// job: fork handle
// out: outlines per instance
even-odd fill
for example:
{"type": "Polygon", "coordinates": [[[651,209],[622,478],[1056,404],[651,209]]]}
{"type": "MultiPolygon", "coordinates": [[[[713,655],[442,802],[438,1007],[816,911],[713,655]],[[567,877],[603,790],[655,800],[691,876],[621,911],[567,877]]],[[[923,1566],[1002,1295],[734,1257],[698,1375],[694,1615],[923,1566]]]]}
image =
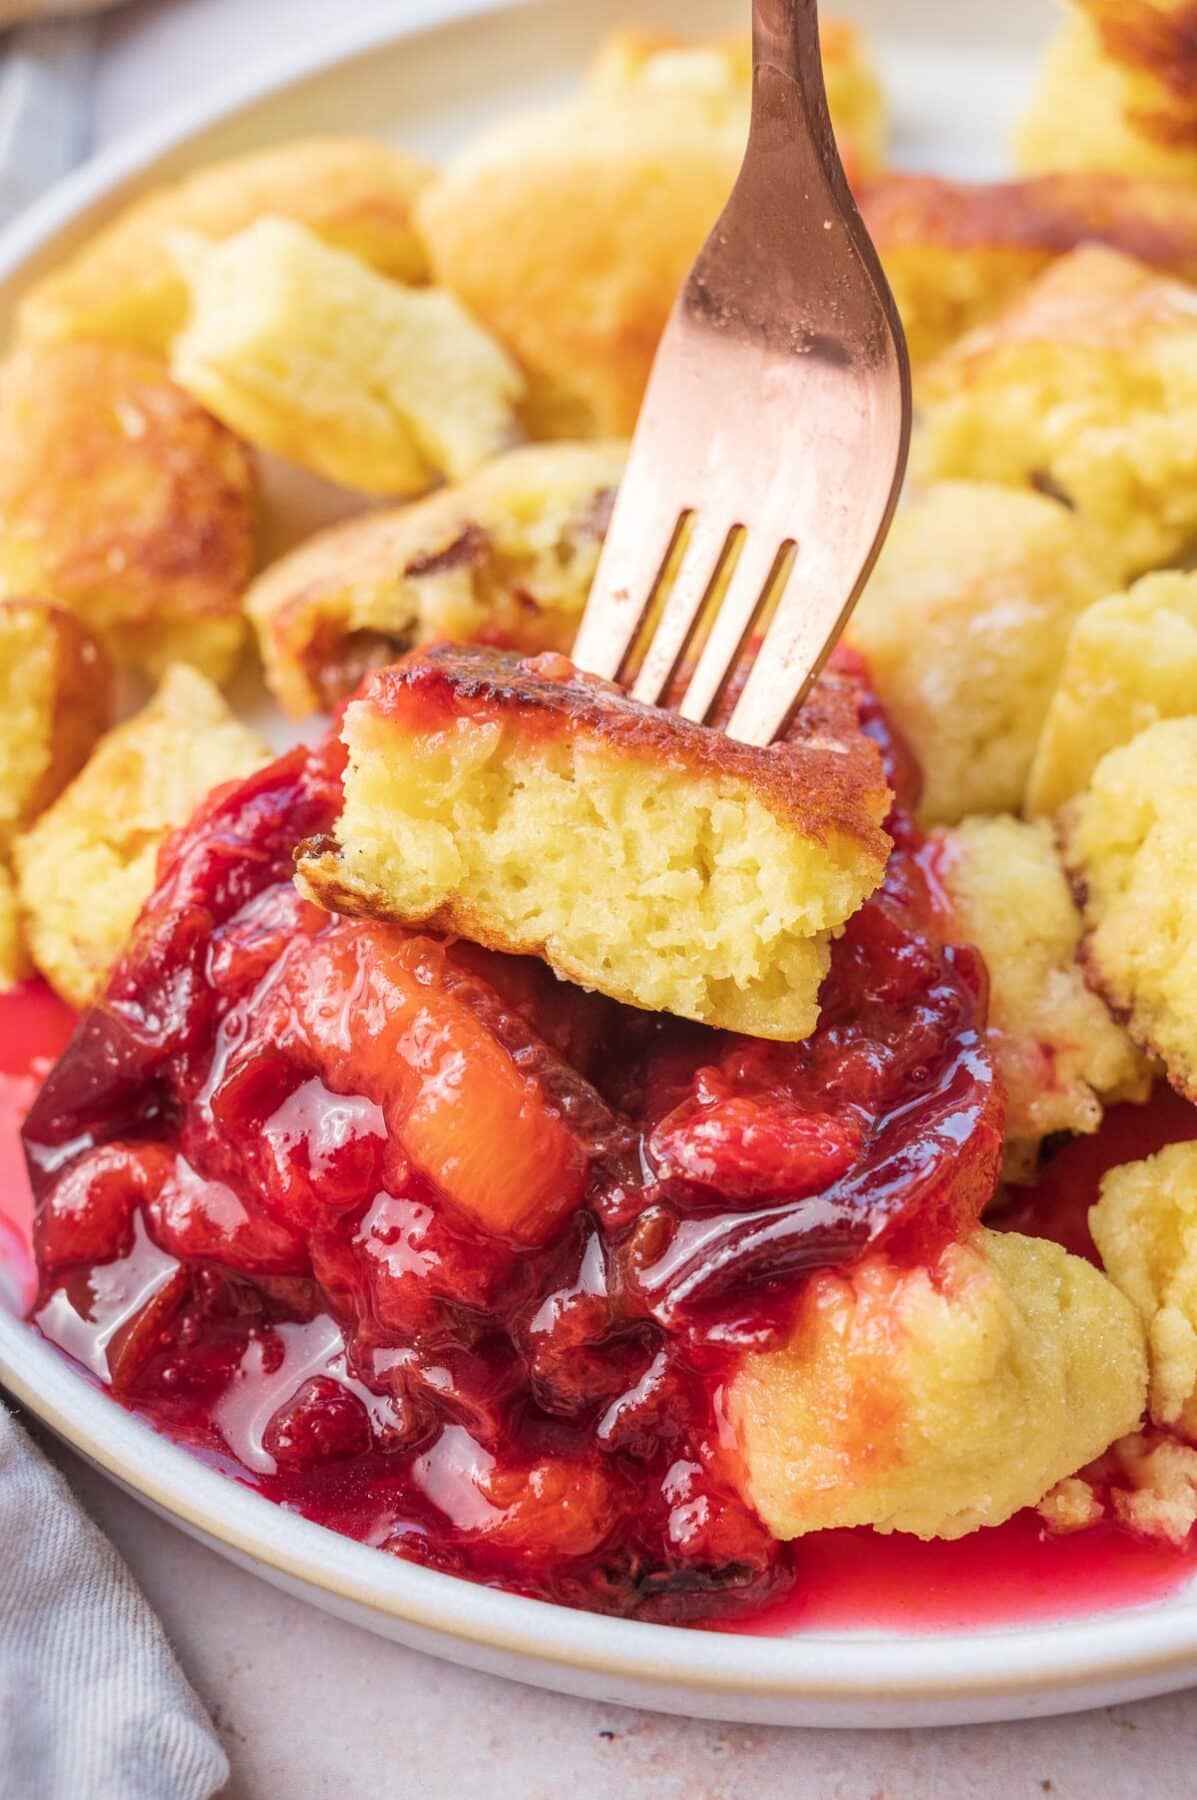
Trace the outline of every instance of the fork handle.
{"type": "Polygon", "coordinates": [[[764,130],[780,105],[788,112],[796,105],[804,116],[807,135],[833,185],[847,187],[831,124],[820,46],[817,0],[753,0],[753,66],[754,70],[753,131],[764,130]]]}
{"type": "Polygon", "coordinates": [[[796,76],[818,56],[819,40],[817,0],[753,0],[753,40],[754,64],[758,65],[766,61],[796,76]]]}

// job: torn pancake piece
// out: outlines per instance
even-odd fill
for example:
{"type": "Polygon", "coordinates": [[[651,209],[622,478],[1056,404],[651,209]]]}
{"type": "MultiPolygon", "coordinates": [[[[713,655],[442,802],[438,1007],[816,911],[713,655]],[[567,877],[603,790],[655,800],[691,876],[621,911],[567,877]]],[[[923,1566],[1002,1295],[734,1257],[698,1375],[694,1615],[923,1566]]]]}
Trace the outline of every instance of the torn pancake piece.
{"type": "Polygon", "coordinates": [[[29,973],[29,965],[24,946],[15,882],[7,863],[0,861],[0,994],[10,991],[29,973]]]}
{"type": "Polygon", "coordinates": [[[806,1285],[791,1337],[782,1347],[747,1354],[728,1387],[725,1419],[739,1460],[741,1488],[777,1538],[790,1539],[823,1529],[870,1524],[877,1531],[950,1539],[1002,1522],[1091,1460],[1140,1422],[1147,1382],[1142,1326],[1124,1295],[1096,1268],[1050,1241],[979,1229],[968,1241],[951,1244],[930,1268],[872,1255],[845,1271],[820,1270],[806,1285]]]}
{"type": "Polygon", "coordinates": [[[1017,163],[1026,171],[1071,170],[1150,175],[1190,184],[1197,173],[1197,76],[1193,53],[1194,11],[1192,0],[1067,0],[1065,15],[1043,53],[1031,102],[1019,125],[1014,146],[1017,163]]]}
{"type": "Polygon", "coordinates": [[[333,837],[301,845],[296,867],[302,889],[331,910],[421,924],[507,951],[540,954],[559,975],[636,1005],[763,1037],[793,1041],[813,1030],[832,936],[881,882],[890,845],[882,826],[890,801],[877,749],[859,728],[854,684],[834,674],[822,678],[786,743],[760,750],[634,701],[554,655],[527,660],[489,649],[442,646],[377,672],[346,711],[343,735],[349,754],[344,806],[333,837]]]}
{"type": "Polygon", "coordinates": [[[70,610],[98,638],[111,660],[156,682],[173,662],[189,662],[217,683],[230,677],[247,634],[241,599],[254,565],[258,499],[258,474],[247,447],[172,381],[160,360],[101,343],[46,343],[20,347],[0,366],[0,592],[7,596],[40,596],[70,610]]]}
{"type": "Polygon", "coordinates": [[[1115,593],[1082,610],[1072,627],[1059,676],[1037,744],[1026,793],[1029,816],[1050,815],[1086,788],[1102,758],[1160,719],[1188,716],[1197,706],[1197,573],[1168,570],[1145,576],[1127,591],[1115,593]]]}
{"type": "Polygon", "coordinates": [[[1150,1414],[1155,1423],[1177,1428],[1189,1439],[1197,1438],[1197,1142],[1171,1144],[1150,1158],[1111,1169],[1102,1179],[1099,1201],[1089,1214],[1090,1229],[1109,1276],[1140,1312],[1146,1330],[1151,1370],[1150,1414]]]}
{"type": "Polygon", "coordinates": [[[962,479],[1036,488],[1063,501],[1118,548],[1125,573],[1135,574],[1176,561],[1197,541],[1195,490],[1197,428],[1197,289],[1102,244],[1086,243],[1058,260],[992,318],[959,341],[926,369],[921,388],[921,422],[914,463],[921,479],[962,479]]]}
{"type": "MultiPolygon", "coordinates": [[[[733,188],[747,142],[752,63],[748,38],[683,39],[635,30],[617,32],[603,42],[582,92],[558,104],[502,117],[460,148],[421,195],[417,219],[436,280],[513,354],[530,380],[527,417],[534,438],[629,433],[635,422],[657,344],[686,275],[733,188]]],[[[850,166],[871,168],[879,162],[884,138],[883,101],[865,41],[850,25],[824,19],[820,36],[829,101],[841,150],[850,166]]]]}
{"type": "Polygon", "coordinates": [[[109,720],[110,669],[96,640],[78,618],[64,608],[37,598],[0,599],[0,853],[7,852],[15,835],[32,823],[80,770],[109,720]]]}
{"type": "Polygon", "coordinates": [[[187,290],[169,246],[176,233],[191,232],[220,243],[265,216],[288,218],[392,279],[415,283],[427,277],[426,256],[413,222],[415,196],[431,177],[432,170],[397,146],[364,138],[332,135],[285,141],[231,159],[203,164],[179,180],[144,192],[27,291],[20,304],[18,324],[22,339],[108,343],[162,355],[187,319],[187,290]]]}
{"type": "Polygon", "coordinates": [[[189,286],[191,309],[186,328],[173,344],[172,373],[178,385],[246,441],[350,488],[383,495],[421,494],[441,475],[461,479],[520,437],[514,406],[523,391],[523,377],[504,351],[472,320],[452,294],[388,279],[291,220],[266,217],[217,246],[195,235],[174,241],[180,269],[189,286]]]}
{"type": "Polygon", "coordinates": [[[871,683],[890,721],[913,750],[924,776],[918,815],[923,825],[956,824],[967,815],[1019,811],[1038,737],[1059,675],[1073,624],[1088,606],[1120,584],[1116,551],[1072,511],[1050,497],[993,483],[947,481],[930,485],[900,510],[848,627],[848,640],[864,657],[871,683]]]}
{"type": "Polygon", "coordinates": [[[196,670],[181,663],[169,669],[147,706],[102,737],[79,773],[13,847],[22,925],[31,957],[39,972],[68,1004],[81,1010],[95,999],[128,938],[143,902],[154,888],[159,852],[170,832],[184,825],[207,792],[227,781],[241,779],[270,758],[263,742],[230,711],[219,691],[196,670]]]}
{"type": "Polygon", "coordinates": [[[1081,899],[1086,931],[1082,952],[1088,979],[1127,1026],[1132,1040],[1160,1057],[1172,1086],[1197,1102],[1197,716],[1160,720],[1102,758],[1087,789],[1063,808],[1058,821],[1064,863],[1081,899]]]}
{"type": "Polygon", "coordinates": [[[319,532],[263,572],[246,594],[245,609],[257,632],[267,683],[292,717],[334,708],[350,696],[368,670],[392,662],[407,648],[438,641],[488,641],[529,654],[570,648],[594,575],[624,462],[624,446],[617,442],[521,446],[489,461],[472,478],[400,507],[372,510],[319,532]]]}
{"type": "Polygon", "coordinates": [[[981,951],[990,975],[988,1039],[1006,1099],[1006,1180],[1034,1180],[1042,1140],[1059,1132],[1090,1134],[1098,1129],[1107,1103],[1147,1100],[1151,1084],[1151,1068],[1098,995],[1087,987],[1077,953],[1083,926],[1046,822],[1030,823],[1006,815],[968,818],[937,837],[937,873],[963,936],[981,951]]]}
{"type": "Polygon", "coordinates": [[[1190,281],[1197,279],[1197,194],[1189,183],[1106,172],[1047,174],[1029,179],[975,182],[889,169],[866,184],[860,195],[861,209],[901,313],[912,363],[917,368],[998,312],[1047,267],[1084,242],[1103,243],[1156,268],[1190,281]]]}

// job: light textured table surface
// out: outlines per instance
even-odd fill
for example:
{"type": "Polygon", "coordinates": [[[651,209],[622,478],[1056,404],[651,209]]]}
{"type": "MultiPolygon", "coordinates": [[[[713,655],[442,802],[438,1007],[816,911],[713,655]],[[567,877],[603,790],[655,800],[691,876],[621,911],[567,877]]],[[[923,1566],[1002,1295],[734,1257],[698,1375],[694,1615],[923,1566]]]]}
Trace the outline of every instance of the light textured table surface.
{"type": "MultiPolygon", "coordinates": [[[[383,1642],[290,1599],[191,1542],[61,1451],[54,1453],[86,1505],[121,1549],[162,1617],[187,1672],[216,1720],[232,1762],[234,1800],[531,1800],[568,1794],[571,1800],[805,1800],[997,1800],[1050,1795],[1064,1800],[1171,1800],[1197,1792],[1197,1693],[1036,1724],[918,1732],[791,1732],[690,1722],[564,1699],[453,1668],[383,1642]]],[[[92,111],[99,144],[224,74],[352,15],[430,16],[458,9],[456,0],[292,0],[142,0],[102,26],[92,111]]]]}

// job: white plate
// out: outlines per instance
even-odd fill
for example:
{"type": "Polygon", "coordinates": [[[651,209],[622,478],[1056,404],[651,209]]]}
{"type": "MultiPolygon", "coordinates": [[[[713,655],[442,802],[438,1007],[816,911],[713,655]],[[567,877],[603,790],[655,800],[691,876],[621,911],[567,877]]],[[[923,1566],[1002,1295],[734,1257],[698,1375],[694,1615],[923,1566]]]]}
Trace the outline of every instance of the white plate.
{"type": "MultiPolygon", "coordinates": [[[[295,1517],[203,1466],[121,1410],[0,1305],[0,1376],[21,1403],[114,1479],[213,1548],[276,1584],[390,1638],[484,1670],[599,1699],[729,1720],[843,1726],[957,1723],[1041,1715],[1164,1692],[1197,1680],[1197,1596],[1191,1588],[1164,1602],[1055,1625],[915,1635],[814,1632],[787,1638],[726,1635],[600,1618],[497,1592],[398,1561],[295,1517]]],[[[548,0],[545,4],[486,8],[484,16],[430,30],[373,25],[331,52],[305,52],[271,82],[242,82],[207,106],[129,140],[58,190],[0,240],[0,332],[23,282],[53,261],[133,192],[163,175],[288,134],[324,129],[381,131],[436,155],[485,117],[568,85],[605,27],[649,21],[692,31],[725,27],[744,17],[744,0],[548,0]]],[[[878,45],[896,112],[899,159],[961,173],[996,172],[1034,49],[1051,19],[1047,0],[848,0],[878,45]]]]}

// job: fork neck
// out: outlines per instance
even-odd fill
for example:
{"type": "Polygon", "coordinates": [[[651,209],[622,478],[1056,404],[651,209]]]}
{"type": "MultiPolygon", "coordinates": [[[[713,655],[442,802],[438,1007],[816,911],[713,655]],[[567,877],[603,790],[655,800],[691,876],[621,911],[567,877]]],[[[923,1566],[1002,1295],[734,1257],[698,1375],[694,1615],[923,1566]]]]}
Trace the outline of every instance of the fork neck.
{"type": "Polygon", "coordinates": [[[771,67],[781,70],[806,89],[813,78],[821,93],[822,85],[817,0],[753,0],[753,68],[771,67]]]}
{"type": "Polygon", "coordinates": [[[753,0],[753,88],[749,151],[741,181],[745,180],[755,155],[757,179],[775,190],[779,185],[803,198],[793,221],[811,232],[823,203],[839,214],[853,240],[865,239],[840,157],[831,120],[824,78],[816,0],[753,0]]]}

